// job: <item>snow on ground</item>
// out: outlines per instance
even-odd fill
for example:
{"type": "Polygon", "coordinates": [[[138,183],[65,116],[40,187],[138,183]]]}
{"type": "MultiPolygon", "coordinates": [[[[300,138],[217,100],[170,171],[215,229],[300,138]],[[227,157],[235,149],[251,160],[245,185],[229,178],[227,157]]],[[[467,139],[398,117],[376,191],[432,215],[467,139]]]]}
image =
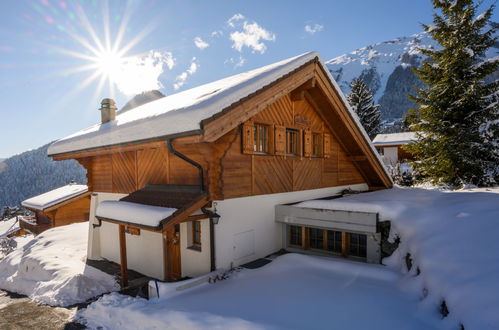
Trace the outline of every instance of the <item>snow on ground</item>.
{"type": "Polygon", "coordinates": [[[384,260],[385,264],[397,271],[406,272],[406,287],[419,291],[422,296],[426,296],[421,305],[432,306],[436,310],[444,298],[450,313],[442,322],[443,327],[456,329],[461,322],[467,330],[472,329],[482,330],[491,329],[499,329],[499,253],[499,188],[486,188],[451,191],[417,188],[395,188],[393,189],[355,195],[327,201],[307,201],[298,205],[304,207],[379,212],[380,220],[392,220],[391,236],[400,236],[401,244],[391,257],[384,260]],[[410,252],[414,265],[408,273],[404,258],[410,252]],[[416,276],[418,267],[421,274],[416,276]]]}
{"type": "Polygon", "coordinates": [[[419,295],[409,294],[399,288],[401,274],[381,265],[370,265],[337,259],[309,256],[297,254],[287,254],[276,259],[264,267],[253,270],[245,269],[233,274],[229,279],[212,284],[206,283],[175,295],[151,300],[123,296],[116,293],[105,295],[78,314],[80,320],[84,319],[90,328],[117,329],[260,329],[410,329],[436,329],[440,319],[437,311],[430,311],[418,308],[419,295]]]}
{"type": "Polygon", "coordinates": [[[66,306],[85,301],[90,298],[106,292],[114,291],[120,288],[113,277],[85,264],[87,245],[88,222],[54,228],[44,232],[7,255],[4,259],[0,260],[0,288],[6,290],[26,295],[35,301],[50,305],[66,306]]]}

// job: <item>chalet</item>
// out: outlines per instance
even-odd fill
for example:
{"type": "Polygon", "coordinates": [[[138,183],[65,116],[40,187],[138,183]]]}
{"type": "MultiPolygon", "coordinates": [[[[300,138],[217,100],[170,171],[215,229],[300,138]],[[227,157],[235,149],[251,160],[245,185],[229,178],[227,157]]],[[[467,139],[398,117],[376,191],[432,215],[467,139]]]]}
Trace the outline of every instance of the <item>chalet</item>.
{"type": "Polygon", "coordinates": [[[50,228],[67,225],[73,223],[87,221],[89,217],[90,197],[90,193],[86,185],[80,185],[71,183],[71,184],[61,187],[23,201],[21,205],[34,213],[34,217],[20,217],[20,224],[21,228],[34,234],[38,234],[50,228]]]}
{"type": "Polygon", "coordinates": [[[402,163],[413,159],[413,155],[401,148],[405,145],[417,140],[417,136],[416,132],[404,132],[400,133],[379,134],[374,138],[373,143],[379,153],[382,157],[383,162],[387,165],[394,166],[398,163],[402,163]]]}
{"type": "Polygon", "coordinates": [[[122,284],[126,286],[126,270],[131,269],[158,279],[170,281],[185,277],[197,276],[219,268],[231,268],[265,256],[292,245],[296,249],[348,256],[357,246],[358,258],[366,258],[366,238],[375,237],[377,217],[361,218],[352,213],[346,223],[339,213],[336,218],[321,220],[285,213],[295,211],[275,208],[305,200],[330,197],[345,191],[364,191],[390,188],[393,184],[377,153],[317,52],[302,55],[162,98],[117,115],[114,100],[104,99],[101,104],[101,123],[57,141],[50,146],[48,153],[54,160],[75,159],[86,168],[91,196],[88,259],[106,259],[120,264],[122,269],[122,284]],[[332,230],[343,222],[337,231],[332,230]]]}

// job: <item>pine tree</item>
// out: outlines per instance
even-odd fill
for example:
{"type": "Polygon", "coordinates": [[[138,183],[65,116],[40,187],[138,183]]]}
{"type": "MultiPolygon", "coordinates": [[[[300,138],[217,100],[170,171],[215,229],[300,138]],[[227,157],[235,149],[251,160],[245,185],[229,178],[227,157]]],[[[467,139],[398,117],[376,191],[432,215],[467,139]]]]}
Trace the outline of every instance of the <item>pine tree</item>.
{"type": "Polygon", "coordinates": [[[414,70],[425,86],[417,90],[417,95],[410,98],[418,104],[418,109],[412,109],[406,119],[411,123],[412,130],[420,132],[418,141],[407,146],[407,149],[415,155],[416,161],[413,165],[418,172],[433,182],[456,185],[470,183],[480,185],[495,184],[499,182],[499,139],[498,126],[499,121],[498,96],[499,80],[491,81],[490,75],[498,69],[499,56],[485,61],[485,52],[496,42],[495,29],[489,22],[494,6],[489,7],[483,14],[476,16],[478,5],[471,0],[433,0],[433,7],[442,14],[434,13],[433,25],[423,25],[424,29],[441,45],[441,49],[421,49],[422,53],[428,56],[419,69],[414,70]]]}
{"type": "Polygon", "coordinates": [[[367,86],[362,79],[356,78],[350,84],[351,91],[347,98],[350,105],[357,114],[360,120],[360,121],[370,138],[373,139],[380,130],[380,121],[381,113],[378,105],[374,104],[372,91],[367,86]]]}

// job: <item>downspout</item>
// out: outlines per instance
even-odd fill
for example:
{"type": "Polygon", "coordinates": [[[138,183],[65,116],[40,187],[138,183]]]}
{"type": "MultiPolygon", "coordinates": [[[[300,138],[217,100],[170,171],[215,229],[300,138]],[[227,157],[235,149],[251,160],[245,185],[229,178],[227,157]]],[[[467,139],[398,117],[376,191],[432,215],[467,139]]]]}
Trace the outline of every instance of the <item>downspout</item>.
{"type": "Polygon", "coordinates": [[[211,268],[210,266],[211,271],[215,271],[216,267],[215,248],[215,236],[214,223],[213,218],[220,218],[220,215],[212,211],[207,209],[204,207],[202,207],[201,210],[204,214],[208,215],[210,220],[210,262],[211,268]]]}
{"type": "Polygon", "coordinates": [[[169,152],[170,152],[176,156],[189,163],[197,168],[199,173],[199,178],[201,191],[205,192],[204,179],[203,169],[201,165],[193,160],[180,153],[174,149],[173,144],[173,139],[168,139],[167,145],[169,152]]]}

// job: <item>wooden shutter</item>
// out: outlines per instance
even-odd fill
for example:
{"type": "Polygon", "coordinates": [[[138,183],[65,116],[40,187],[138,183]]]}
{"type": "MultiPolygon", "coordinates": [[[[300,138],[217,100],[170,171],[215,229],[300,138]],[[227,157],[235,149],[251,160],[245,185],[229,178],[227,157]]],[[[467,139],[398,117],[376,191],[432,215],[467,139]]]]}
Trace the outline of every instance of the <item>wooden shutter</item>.
{"type": "Polygon", "coordinates": [[[306,129],[304,132],[304,137],[303,142],[304,144],[303,149],[303,153],[304,157],[310,157],[312,154],[312,133],[310,129],[306,129]]]}
{"type": "Polygon", "coordinates": [[[274,138],[275,144],[275,155],[285,155],[286,149],[286,128],[283,126],[277,126],[276,124],[275,129],[275,140],[274,138]]]}
{"type": "Polygon", "coordinates": [[[242,137],[242,150],[244,154],[252,154],[254,150],[254,126],[252,122],[247,122],[243,124],[242,137]]]}
{"type": "Polygon", "coordinates": [[[323,155],[324,153],[324,158],[329,158],[331,155],[331,136],[328,134],[324,134],[324,141],[323,146],[324,150],[323,155]]]}

